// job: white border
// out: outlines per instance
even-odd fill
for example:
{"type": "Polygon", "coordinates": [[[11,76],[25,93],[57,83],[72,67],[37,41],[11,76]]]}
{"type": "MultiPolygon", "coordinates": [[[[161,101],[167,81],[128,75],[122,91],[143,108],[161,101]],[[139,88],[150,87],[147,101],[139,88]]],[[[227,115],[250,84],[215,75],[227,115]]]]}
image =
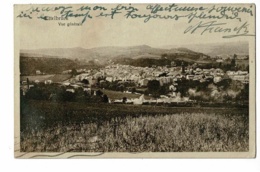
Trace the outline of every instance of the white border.
{"type": "MultiPolygon", "coordinates": [[[[133,172],[138,171],[174,171],[178,170],[185,171],[234,171],[239,172],[250,171],[260,171],[260,159],[257,152],[257,159],[130,159],[103,159],[99,160],[93,159],[81,160],[24,160],[14,159],[13,139],[14,127],[14,92],[13,94],[14,86],[13,78],[14,74],[13,35],[13,4],[44,3],[105,3],[104,1],[100,0],[85,1],[83,0],[31,0],[9,0],[7,1],[1,1],[0,10],[1,27],[0,32],[1,44],[1,52],[0,50],[2,60],[0,63],[1,84],[0,85],[0,107],[1,111],[0,118],[0,164],[1,171],[24,171],[28,172],[35,171],[42,171],[46,172],[47,170],[56,171],[89,171],[93,170],[98,171],[129,171],[133,172]]],[[[176,3],[226,3],[226,0],[198,1],[183,0],[181,1],[174,1],[176,3]]],[[[260,3],[256,0],[251,1],[233,0],[229,0],[228,3],[256,3],[257,14],[258,16],[259,7],[260,3]]],[[[259,148],[260,136],[259,126],[260,122],[258,117],[256,117],[257,137],[257,148],[259,148]]],[[[256,76],[257,84],[256,91],[257,103],[256,107],[260,104],[258,100],[260,96],[257,90],[259,87],[259,75],[256,76]]],[[[113,1],[110,0],[105,2],[108,3],[128,3],[129,1],[122,0],[120,1],[117,0],[113,1]]],[[[149,3],[169,3],[173,1],[166,1],[150,0],[149,3]]],[[[256,51],[256,73],[260,73],[257,67],[259,66],[258,53],[256,51]]],[[[139,0],[132,0],[131,3],[143,3],[149,1],[139,0]]],[[[258,23],[256,23],[256,32],[258,33],[259,30],[258,23]]],[[[258,35],[256,49],[260,48],[258,45],[259,39],[258,35]]]]}

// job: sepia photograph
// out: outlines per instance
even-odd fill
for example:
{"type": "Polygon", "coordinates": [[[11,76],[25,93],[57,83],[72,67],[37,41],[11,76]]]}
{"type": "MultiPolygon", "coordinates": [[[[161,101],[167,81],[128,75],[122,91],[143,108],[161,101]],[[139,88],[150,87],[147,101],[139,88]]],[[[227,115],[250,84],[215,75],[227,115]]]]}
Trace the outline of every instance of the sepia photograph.
{"type": "Polygon", "coordinates": [[[255,27],[255,6],[251,4],[105,4],[37,4],[23,5],[14,5],[15,43],[15,152],[15,158],[177,158],[255,158],[255,27]]]}

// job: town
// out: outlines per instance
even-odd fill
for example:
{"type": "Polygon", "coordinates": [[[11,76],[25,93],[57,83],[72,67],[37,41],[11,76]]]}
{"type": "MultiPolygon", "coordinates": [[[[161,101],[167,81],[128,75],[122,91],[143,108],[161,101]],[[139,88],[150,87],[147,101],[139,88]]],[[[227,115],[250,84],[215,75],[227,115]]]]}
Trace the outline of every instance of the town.
{"type": "MultiPolygon", "coordinates": [[[[38,79],[33,80],[29,77],[24,77],[21,81],[21,96],[28,97],[34,99],[41,99],[61,101],[78,101],[78,97],[85,97],[80,99],[80,101],[101,102],[123,104],[155,104],[188,105],[192,105],[197,102],[218,103],[236,102],[244,104],[248,98],[249,71],[241,70],[236,66],[236,60],[231,60],[231,70],[225,71],[221,68],[202,68],[196,63],[185,65],[183,61],[179,66],[173,61],[168,66],[162,66],[140,67],[128,65],[116,64],[112,63],[100,69],[72,69],[64,71],[59,75],[65,75],[69,77],[56,81],[52,80],[52,77],[42,80],[38,79]],[[101,100],[95,101],[98,96],[101,100]],[[61,96],[57,94],[65,94],[61,96]],[[59,89],[63,90],[62,93],[59,89]]],[[[34,78],[44,76],[46,74],[36,69],[34,78]]]]}

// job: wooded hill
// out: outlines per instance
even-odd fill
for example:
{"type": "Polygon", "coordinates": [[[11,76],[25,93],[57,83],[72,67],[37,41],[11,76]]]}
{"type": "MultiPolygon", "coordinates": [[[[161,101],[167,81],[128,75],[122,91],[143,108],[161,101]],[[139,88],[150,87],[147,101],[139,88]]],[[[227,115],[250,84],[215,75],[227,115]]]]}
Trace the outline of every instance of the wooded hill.
{"type": "Polygon", "coordinates": [[[172,60],[183,60],[189,62],[193,62],[200,61],[206,63],[210,61],[209,56],[201,53],[195,52],[186,48],[179,48],[167,49],[153,48],[149,46],[145,45],[140,46],[120,47],[101,47],[89,49],[79,48],[58,48],[48,49],[26,50],[20,50],[20,70],[22,75],[35,74],[35,70],[39,70],[45,73],[51,74],[56,73],[60,73],[65,70],[82,67],[89,68],[95,68],[106,65],[115,63],[124,64],[143,67],[155,65],[160,66],[171,65],[172,60]]]}

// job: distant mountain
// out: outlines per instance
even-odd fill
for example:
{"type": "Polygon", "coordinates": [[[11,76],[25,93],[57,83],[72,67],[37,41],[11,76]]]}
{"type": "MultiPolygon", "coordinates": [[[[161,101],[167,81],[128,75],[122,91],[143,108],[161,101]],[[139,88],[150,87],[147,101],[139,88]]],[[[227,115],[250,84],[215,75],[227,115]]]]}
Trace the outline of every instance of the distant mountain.
{"type": "Polygon", "coordinates": [[[43,55],[48,56],[54,56],[62,58],[77,59],[92,60],[96,59],[100,61],[111,59],[118,57],[133,57],[141,55],[153,53],[152,54],[160,55],[160,51],[164,51],[162,50],[157,50],[145,45],[141,45],[143,46],[122,47],[115,47],[111,46],[105,47],[100,47],[96,48],[86,49],[80,47],[70,48],[61,48],[45,49],[25,50],[21,50],[20,54],[31,54],[39,56],[43,55]]]}
{"type": "Polygon", "coordinates": [[[76,59],[86,61],[95,60],[100,62],[101,63],[107,62],[109,60],[117,58],[130,58],[134,59],[143,58],[152,58],[156,59],[160,58],[164,54],[202,54],[191,50],[187,48],[174,48],[170,49],[154,48],[151,47],[146,45],[140,45],[140,46],[118,47],[113,46],[93,48],[89,49],[85,49],[80,47],[70,48],[59,48],[45,49],[25,50],[21,50],[20,53],[22,56],[33,57],[52,57],[61,58],[76,59]]]}
{"type": "MultiPolygon", "coordinates": [[[[181,45],[182,49],[183,47],[196,52],[200,52],[204,54],[208,55],[212,57],[219,56],[224,56],[228,55],[239,54],[248,55],[249,53],[249,46],[248,42],[231,42],[227,43],[219,43],[201,44],[193,44],[181,45]]],[[[169,45],[161,47],[162,48],[168,49],[175,48],[179,47],[179,45],[169,45]]]]}
{"type": "Polygon", "coordinates": [[[20,71],[21,75],[35,75],[36,71],[39,70],[47,74],[51,74],[60,73],[64,70],[70,69],[72,65],[73,66],[80,66],[74,61],[69,59],[63,58],[51,58],[35,57],[31,57],[21,56],[20,61],[20,71]]]}
{"type": "Polygon", "coordinates": [[[115,63],[146,67],[154,65],[158,66],[171,65],[171,61],[184,61],[190,63],[198,62],[202,63],[206,63],[210,62],[210,58],[204,54],[183,47],[179,48],[164,49],[160,48],[153,48],[144,44],[139,46],[119,47],[112,46],[92,48],[90,49],[85,49],[80,47],[70,48],[56,48],[46,49],[24,50],[20,50],[20,65],[22,74],[33,74],[36,70],[40,70],[46,73],[59,73],[65,70],[85,66],[89,68],[99,67],[105,65],[109,63],[115,63]]]}
{"type": "Polygon", "coordinates": [[[49,74],[57,74],[61,73],[66,70],[79,69],[79,68],[90,69],[99,68],[100,66],[92,62],[87,63],[83,64],[82,63],[78,61],[65,58],[57,58],[48,56],[48,57],[43,56],[39,57],[40,56],[36,57],[36,56],[33,57],[23,56],[27,54],[23,54],[20,59],[20,71],[21,75],[35,75],[36,71],[39,70],[44,73],[49,74]]]}

